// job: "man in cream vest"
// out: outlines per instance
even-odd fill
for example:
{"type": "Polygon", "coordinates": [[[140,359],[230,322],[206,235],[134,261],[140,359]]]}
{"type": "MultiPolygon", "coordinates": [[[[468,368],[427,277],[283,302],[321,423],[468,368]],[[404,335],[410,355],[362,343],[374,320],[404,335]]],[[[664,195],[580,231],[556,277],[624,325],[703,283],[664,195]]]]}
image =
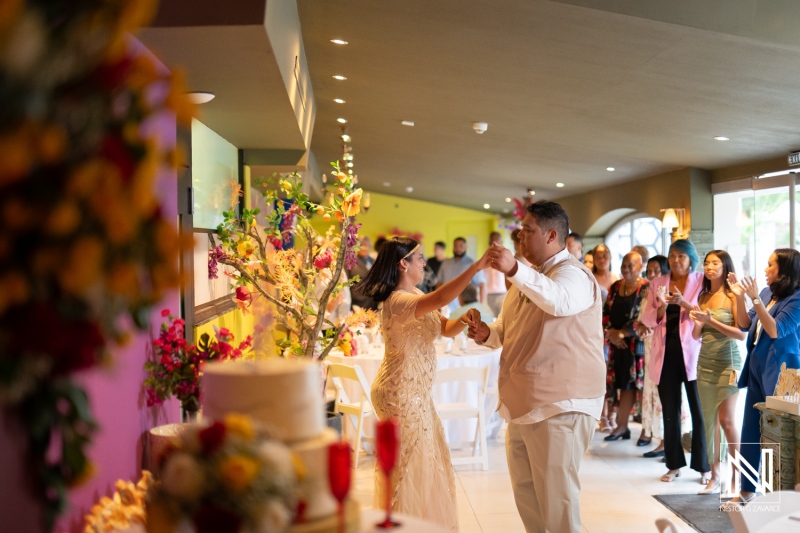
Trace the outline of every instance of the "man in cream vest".
{"type": "Polygon", "coordinates": [[[569,227],[567,214],[558,203],[539,201],[529,206],[519,235],[522,255],[534,266],[530,267],[515,259],[512,252],[498,245],[491,247],[492,267],[504,274],[511,284],[499,318],[491,325],[482,322],[470,328],[469,335],[479,343],[495,348],[502,346],[499,378],[500,414],[509,423],[506,439],[507,459],[517,508],[528,533],[581,532],[578,471],[582,457],[592,439],[602,408],[605,391],[606,366],[603,355],[602,306],[599,287],[591,272],[565,248],[569,227]]]}

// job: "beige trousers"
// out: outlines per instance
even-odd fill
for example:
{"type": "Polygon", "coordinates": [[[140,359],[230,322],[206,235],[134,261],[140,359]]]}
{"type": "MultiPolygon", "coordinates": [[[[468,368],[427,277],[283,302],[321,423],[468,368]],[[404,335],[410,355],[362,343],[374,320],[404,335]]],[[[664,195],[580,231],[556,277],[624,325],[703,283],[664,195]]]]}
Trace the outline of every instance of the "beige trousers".
{"type": "Polygon", "coordinates": [[[578,473],[581,460],[591,441],[595,430],[596,420],[588,414],[569,412],[557,415],[535,424],[509,424],[506,436],[507,461],[516,504],[527,533],[581,533],[580,506],[580,483],[578,473]]]}

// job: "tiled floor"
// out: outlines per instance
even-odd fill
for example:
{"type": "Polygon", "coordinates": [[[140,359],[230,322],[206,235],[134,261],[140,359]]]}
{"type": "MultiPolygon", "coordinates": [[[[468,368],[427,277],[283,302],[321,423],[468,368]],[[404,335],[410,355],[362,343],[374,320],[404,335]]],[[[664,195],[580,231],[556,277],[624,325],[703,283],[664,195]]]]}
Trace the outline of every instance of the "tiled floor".
{"type": "MultiPolygon", "coordinates": [[[[651,448],[637,448],[635,444],[639,431],[638,425],[631,424],[633,438],[628,441],[604,442],[605,433],[596,433],[589,450],[583,460],[580,472],[582,487],[581,498],[583,531],[590,533],[608,533],[657,531],[653,522],[660,517],[670,518],[680,531],[688,533],[695,531],[651,496],[655,494],[678,493],[692,493],[701,489],[699,474],[684,467],[681,477],[672,483],[663,483],[658,479],[667,470],[658,459],[643,459],[641,453],[651,448]]],[[[461,533],[525,533],[516,510],[509,480],[504,445],[504,430],[499,438],[489,443],[490,455],[490,469],[483,472],[478,465],[456,467],[458,505],[461,533]]],[[[353,486],[353,495],[366,506],[372,505],[374,459],[362,453],[353,486]]]]}

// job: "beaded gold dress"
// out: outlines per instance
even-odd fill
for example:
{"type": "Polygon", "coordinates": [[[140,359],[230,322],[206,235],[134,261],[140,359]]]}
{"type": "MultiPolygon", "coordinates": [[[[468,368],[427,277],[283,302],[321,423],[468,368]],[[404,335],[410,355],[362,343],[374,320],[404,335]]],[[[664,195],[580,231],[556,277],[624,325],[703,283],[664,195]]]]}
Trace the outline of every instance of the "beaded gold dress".
{"type": "MultiPolygon", "coordinates": [[[[424,294],[416,288],[414,293],[397,290],[384,302],[382,313],[382,326],[385,343],[385,357],[371,389],[371,398],[378,416],[382,420],[392,417],[398,418],[400,435],[399,459],[392,475],[392,510],[438,523],[451,531],[458,531],[458,525],[454,474],[442,424],[435,410],[431,393],[437,367],[436,351],[433,342],[441,330],[441,314],[436,311],[415,319],[416,302],[424,294]]],[[[374,507],[380,509],[385,507],[385,484],[382,472],[376,465],[374,507]]]]}

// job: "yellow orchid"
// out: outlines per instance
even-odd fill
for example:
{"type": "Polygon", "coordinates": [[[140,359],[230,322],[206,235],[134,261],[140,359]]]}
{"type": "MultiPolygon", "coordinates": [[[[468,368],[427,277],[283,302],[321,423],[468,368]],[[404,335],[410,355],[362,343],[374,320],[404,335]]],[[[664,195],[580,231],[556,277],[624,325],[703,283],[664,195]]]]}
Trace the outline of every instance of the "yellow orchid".
{"type": "Polygon", "coordinates": [[[359,188],[345,198],[342,205],[342,210],[347,217],[348,217],[357,215],[360,211],[360,204],[363,192],[362,188],[359,188]]]}

